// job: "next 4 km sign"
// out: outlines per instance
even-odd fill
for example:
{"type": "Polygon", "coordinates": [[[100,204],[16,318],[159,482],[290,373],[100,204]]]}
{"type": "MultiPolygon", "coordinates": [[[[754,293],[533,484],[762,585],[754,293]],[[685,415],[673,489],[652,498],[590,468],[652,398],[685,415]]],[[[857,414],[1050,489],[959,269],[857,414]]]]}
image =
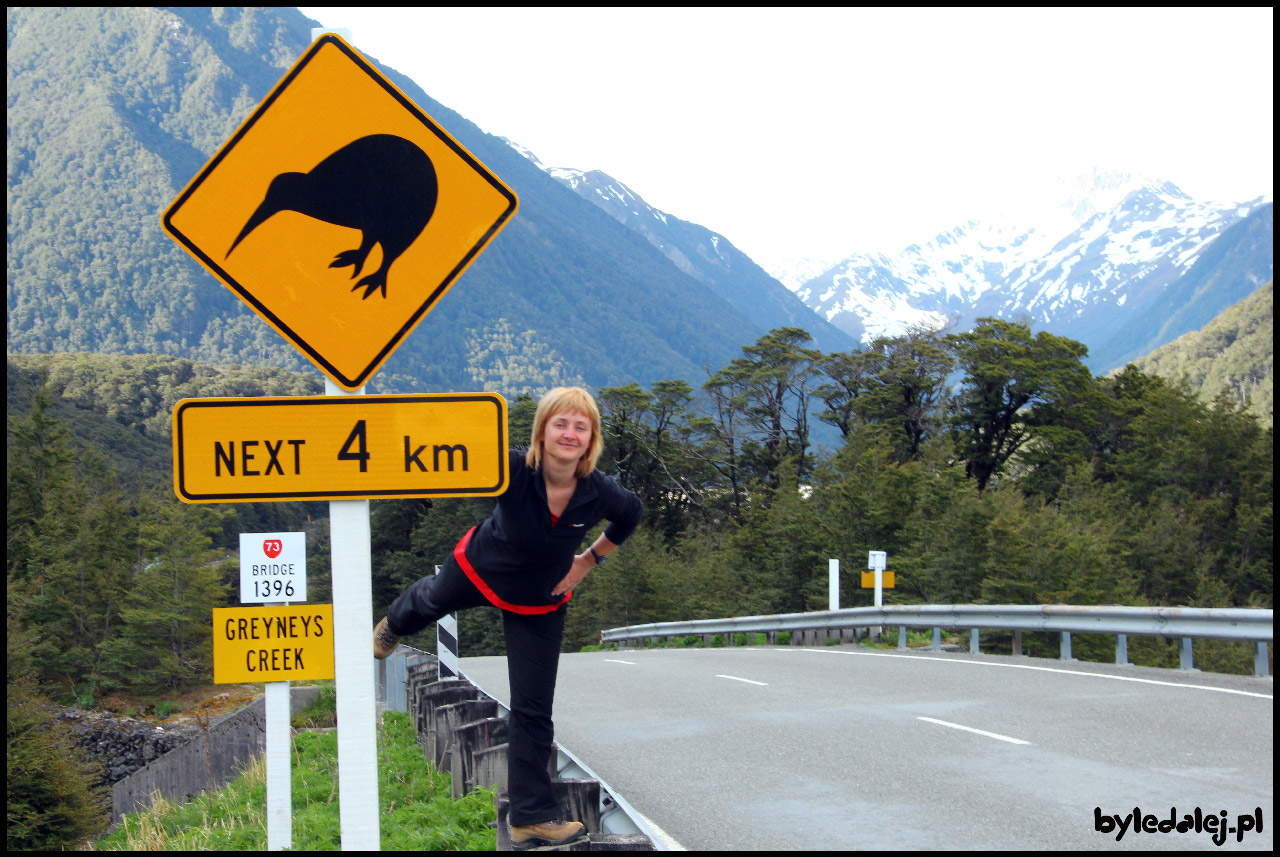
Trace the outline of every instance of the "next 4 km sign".
{"type": "Polygon", "coordinates": [[[175,490],[179,499],[189,503],[382,498],[496,496],[506,489],[509,476],[506,402],[501,396],[485,392],[417,395],[186,399],[175,405],[173,424],[175,490]]]}

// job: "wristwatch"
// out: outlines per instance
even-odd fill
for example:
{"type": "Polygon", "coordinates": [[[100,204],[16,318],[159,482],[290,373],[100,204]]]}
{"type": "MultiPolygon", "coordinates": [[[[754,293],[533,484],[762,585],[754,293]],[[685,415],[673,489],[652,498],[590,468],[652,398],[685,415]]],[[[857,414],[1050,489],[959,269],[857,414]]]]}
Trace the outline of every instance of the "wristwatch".
{"type": "Polygon", "coordinates": [[[595,562],[597,566],[603,565],[608,556],[604,556],[597,553],[593,546],[589,546],[589,550],[595,559],[595,562]]]}

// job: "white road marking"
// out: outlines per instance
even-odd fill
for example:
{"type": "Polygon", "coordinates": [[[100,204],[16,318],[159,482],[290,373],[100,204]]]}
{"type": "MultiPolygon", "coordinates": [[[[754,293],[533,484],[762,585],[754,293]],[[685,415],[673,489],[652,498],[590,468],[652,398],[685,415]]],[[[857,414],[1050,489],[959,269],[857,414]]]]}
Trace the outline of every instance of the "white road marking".
{"type": "Polygon", "coordinates": [[[929,717],[919,715],[916,719],[928,722],[964,731],[972,733],[1018,745],[1030,745],[1031,742],[982,730],[929,717]]]}
{"type": "Polygon", "coordinates": [[[650,819],[637,811],[636,812],[642,822],[650,828],[652,833],[666,846],[663,850],[676,851],[685,851],[689,850],[682,845],[669,834],[650,819]]]}
{"type": "Polygon", "coordinates": [[[622,660],[612,659],[604,659],[605,661],[610,662],[623,664],[630,665],[635,665],[635,663],[622,660]]]}
{"type": "Polygon", "coordinates": [[[716,674],[716,677],[738,681],[760,686],[768,686],[767,683],[733,676],[716,674]]]}

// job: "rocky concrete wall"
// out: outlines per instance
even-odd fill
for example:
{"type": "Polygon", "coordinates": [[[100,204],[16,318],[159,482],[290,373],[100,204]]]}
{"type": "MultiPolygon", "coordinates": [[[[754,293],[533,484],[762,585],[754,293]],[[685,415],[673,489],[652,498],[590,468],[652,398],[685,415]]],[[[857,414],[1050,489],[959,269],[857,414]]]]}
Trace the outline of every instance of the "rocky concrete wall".
{"type": "Polygon", "coordinates": [[[66,724],[74,736],[76,744],[85,750],[87,756],[100,764],[102,773],[97,784],[110,786],[200,735],[200,730],[194,726],[165,726],[112,715],[106,712],[77,709],[63,709],[56,715],[58,720],[66,724]]]}
{"type": "MultiPolygon", "coordinates": [[[[207,734],[197,726],[166,727],[102,713],[66,710],[58,717],[68,723],[79,744],[103,765],[103,783],[112,787],[112,825],[125,814],[150,806],[155,792],[178,803],[206,790],[219,788],[239,774],[265,746],[265,702],[261,697],[248,706],[210,722],[207,734]]],[[[319,689],[312,687],[292,687],[291,713],[297,713],[315,699],[319,689]]]]}

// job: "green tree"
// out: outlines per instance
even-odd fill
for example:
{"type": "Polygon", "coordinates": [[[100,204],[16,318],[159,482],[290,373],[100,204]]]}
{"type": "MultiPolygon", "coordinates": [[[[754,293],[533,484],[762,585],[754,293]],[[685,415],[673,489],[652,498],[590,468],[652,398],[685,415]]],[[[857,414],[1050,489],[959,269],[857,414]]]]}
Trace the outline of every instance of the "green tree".
{"type": "Polygon", "coordinates": [[[768,506],[758,505],[749,510],[746,520],[731,539],[743,586],[737,611],[748,611],[745,615],[800,612],[826,608],[827,563],[820,530],[814,526],[814,510],[810,491],[801,492],[796,481],[794,465],[787,461],[781,469],[780,480],[768,506]]]}
{"type": "Polygon", "coordinates": [[[25,604],[26,619],[42,630],[38,647],[41,677],[60,686],[75,687],[78,695],[99,696],[103,647],[119,630],[120,613],[129,581],[128,570],[137,550],[137,524],[128,501],[115,486],[99,456],[86,451],[79,460],[80,480],[64,482],[49,498],[39,524],[39,589],[25,604]]]}
{"type": "Polygon", "coordinates": [[[605,445],[601,460],[601,466],[607,467],[620,483],[632,490],[640,488],[641,473],[647,469],[642,439],[642,420],[652,400],[637,383],[633,382],[622,387],[604,388],[597,393],[598,404],[600,408],[605,445]]]}
{"type": "Polygon", "coordinates": [[[8,850],[77,850],[85,840],[104,829],[109,818],[109,799],[93,784],[99,776],[74,743],[69,731],[53,714],[52,707],[38,692],[32,678],[26,677],[7,683],[6,778],[7,815],[6,820],[6,837],[8,850]]]}
{"type": "Polygon", "coordinates": [[[700,458],[715,474],[717,480],[724,490],[721,496],[725,515],[740,523],[748,485],[753,477],[747,466],[746,448],[749,441],[746,419],[741,410],[746,394],[746,380],[738,373],[722,372],[714,373],[703,386],[708,406],[707,413],[692,418],[690,422],[698,440],[700,458]]]}
{"type": "Polygon", "coordinates": [[[897,429],[896,455],[900,462],[917,458],[922,441],[940,424],[939,414],[947,390],[946,381],[955,364],[949,341],[939,332],[925,328],[911,328],[903,336],[892,338],[879,338],[872,343],[871,349],[878,357],[874,379],[862,404],[868,419],[888,422],[897,429]]]}
{"type": "Polygon", "coordinates": [[[1139,572],[1143,593],[1156,604],[1190,604],[1196,596],[1201,576],[1208,574],[1224,582],[1234,605],[1269,606],[1272,596],[1273,431],[1260,429],[1255,418],[1224,398],[1208,405],[1197,400],[1189,391],[1130,368],[1102,384],[1109,398],[1104,426],[1095,442],[1096,477],[1124,492],[1128,503],[1128,548],[1139,572]]]}
{"type": "MultiPolygon", "coordinates": [[[[786,327],[774,330],[742,349],[745,354],[714,375],[703,388],[715,399],[716,419],[710,426],[738,471],[742,464],[747,474],[773,490],[780,484],[782,462],[789,461],[797,480],[804,479],[813,465],[810,450],[809,405],[813,390],[812,384],[821,356],[818,351],[804,347],[812,339],[804,329],[786,327]],[[726,419],[725,409],[733,412],[734,419],[726,419]],[[739,428],[745,428],[745,434],[739,439],[739,428]]],[[[736,472],[731,481],[736,484],[741,474],[736,472]]]]}
{"type": "Polygon", "coordinates": [[[957,446],[966,464],[966,474],[975,480],[980,493],[999,474],[1007,461],[1033,437],[1035,427],[1044,421],[1041,416],[1082,389],[1092,377],[1081,361],[1087,352],[1085,345],[1041,331],[1033,337],[1028,324],[984,317],[971,332],[948,336],[955,349],[958,364],[965,374],[963,385],[955,402],[951,423],[958,433],[957,446]]]}
{"type": "Polygon", "coordinates": [[[8,570],[13,612],[22,628],[34,632],[33,654],[40,679],[60,689],[69,698],[97,692],[102,645],[115,633],[125,581],[123,574],[135,550],[135,530],[130,505],[101,454],[91,445],[79,451],[72,447],[69,425],[53,415],[51,387],[46,377],[34,395],[29,413],[10,418],[8,488],[10,505],[8,570]]]}
{"type": "Polygon", "coordinates": [[[224,512],[206,507],[180,504],[174,498],[147,498],[139,504],[139,555],[121,613],[121,633],[106,644],[103,659],[104,683],[141,690],[180,689],[209,677],[212,664],[212,608],[228,606],[229,588],[224,581],[224,567],[234,564],[212,548],[212,539],[224,512]]]}
{"type": "Polygon", "coordinates": [[[44,517],[49,495],[71,479],[70,466],[74,459],[67,426],[50,412],[52,397],[46,379],[37,392],[28,412],[20,417],[8,416],[6,485],[7,491],[7,540],[6,561],[8,571],[20,579],[33,573],[32,561],[38,554],[41,541],[38,524],[44,517]]]}
{"type": "Polygon", "coordinates": [[[690,524],[690,515],[696,513],[702,521],[707,519],[706,493],[716,484],[711,469],[704,464],[696,444],[689,406],[693,397],[692,388],[682,380],[668,380],[656,382],[647,394],[636,384],[601,390],[599,394],[606,441],[601,467],[638,495],[645,506],[647,521],[663,533],[669,545],[690,524]]]}
{"type": "MultiPolygon", "coordinates": [[[[901,469],[894,460],[889,428],[882,425],[866,425],[854,432],[834,455],[816,468],[813,475],[811,507],[826,558],[842,558],[842,568],[852,575],[870,550],[897,550],[896,534],[915,500],[910,471],[901,469]]],[[[841,587],[849,593],[846,607],[860,600],[859,585],[841,587]]],[[[851,576],[850,581],[861,579],[851,576]]]]}
{"type": "Polygon", "coordinates": [[[819,419],[836,427],[845,438],[849,437],[857,425],[866,423],[867,410],[863,401],[873,386],[873,380],[880,369],[883,355],[874,351],[855,351],[828,355],[818,364],[822,374],[830,381],[817,387],[813,393],[826,404],[826,409],[818,414],[819,419]]]}

